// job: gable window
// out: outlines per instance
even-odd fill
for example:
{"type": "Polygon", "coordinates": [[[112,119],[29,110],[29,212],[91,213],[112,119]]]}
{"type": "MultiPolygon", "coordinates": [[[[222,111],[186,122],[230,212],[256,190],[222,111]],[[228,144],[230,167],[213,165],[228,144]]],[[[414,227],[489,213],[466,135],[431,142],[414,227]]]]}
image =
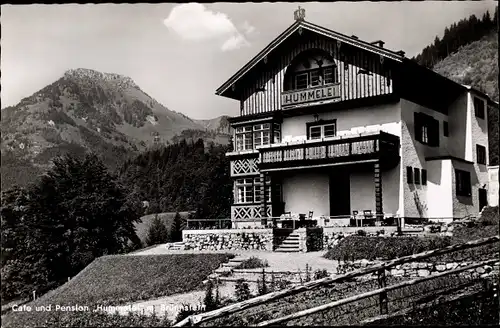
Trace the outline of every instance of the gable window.
{"type": "Polygon", "coordinates": [[[237,179],[236,182],[235,191],[236,195],[235,200],[236,203],[252,203],[253,201],[253,179],[251,178],[246,178],[244,179],[237,179]]]}
{"type": "Polygon", "coordinates": [[[455,176],[456,180],[455,183],[456,191],[456,195],[463,196],[471,196],[471,177],[469,172],[456,169],[455,170],[455,176]]]}
{"type": "Polygon", "coordinates": [[[420,184],[420,169],[418,168],[414,168],[414,183],[416,184],[420,184]]]}
{"type": "Polygon", "coordinates": [[[413,184],[413,168],[409,166],[406,167],[407,183],[411,184],[412,182],[413,184]]]}
{"type": "Polygon", "coordinates": [[[479,165],[480,164],[486,165],[486,149],[484,146],[476,144],[476,161],[479,165]]]}
{"type": "Polygon", "coordinates": [[[448,123],[447,121],[443,121],[443,136],[448,137],[449,135],[448,127],[448,123]]]}
{"type": "Polygon", "coordinates": [[[419,113],[415,112],[414,115],[414,127],[415,139],[421,143],[433,147],[439,147],[439,121],[430,116],[423,113],[419,113]]]}
{"type": "Polygon", "coordinates": [[[328,66],[328,67],[312,69],[307,71],[303,71],[296,74],[294,78],[294,89],[298,90],[301,89],[305,89],[309,87],[313,87],[335,83],[336,81],[335,74],[335,66],[328,66]]]}
{"type": "Polygon", "coordinates": [[[427,171],[424,169],[422,169],[421,172],[421,184],[423,185],[427,185],[427,171]]]}
{"type": "Polygon", "coordinates": [[[334,119],[333,121],[308,123],[307,125],[308,129],[308,139],[311,140],[316,140],[318,139],[332,137],[336,135],[336,124],[334,119]]]}
{"type": "Polygon", "coordinates": [[[479,118],[484,119],[485,117],[485,105],[483,100],[479,98],[475,97],[474,98],[474,104],[475,116],[479,118]]]}
{"type": "Polygon", "coordinates": [[[295,76],[295,89],[305,89],[308,87],[309,81],[309,74],[307,73],[300,73],[295,76]]]}

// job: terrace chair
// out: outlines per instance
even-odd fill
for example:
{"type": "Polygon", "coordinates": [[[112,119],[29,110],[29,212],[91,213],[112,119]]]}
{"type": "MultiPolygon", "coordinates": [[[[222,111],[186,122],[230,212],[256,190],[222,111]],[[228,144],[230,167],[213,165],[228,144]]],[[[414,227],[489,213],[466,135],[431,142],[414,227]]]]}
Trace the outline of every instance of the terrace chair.
{"type": "Polygon", "coordinates": [[[352,212],[352,216],[350,220],[350,226],[357,226],[357,219],[358,211],[354,210],[352,212]]]}
{"type": "Polygon", "coordinates": [[[291,218],[291,212],[290,211],[288,212],[284,212],[284,216],[287,218],[291,218]]]}
{"type": "Polygon", "coordinates": [[[363,210],[364,218],[366,221],[367,225],[374,225],[375,222],[374,221],[373,215],[371,210],[363,210]]]}

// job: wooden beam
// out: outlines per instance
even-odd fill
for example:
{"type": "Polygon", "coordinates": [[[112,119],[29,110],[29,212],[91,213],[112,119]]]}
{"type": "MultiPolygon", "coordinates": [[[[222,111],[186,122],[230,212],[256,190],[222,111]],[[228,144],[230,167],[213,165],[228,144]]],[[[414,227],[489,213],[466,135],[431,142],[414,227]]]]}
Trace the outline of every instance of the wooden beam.
{"type": "Polygon", "coordinates": [[[359,269],[345,274],[333,277],[328,277],[308,282],[303,285],[297,286],[279,291],[274,292],[253,298],[212,311],[197,315],[193,315],[188,317],[173,326],[178,327],[184,326],[189,323],[194,324],[232,314],[242,310],[250,308],[270,302],[277,299],[307,291],[316,289],[320,286],[324,286],[344,281],[352,278],[374,273],[381,269],[386,269],[397,265],[424,259],[457,251],[494,243],[500,241],[500,235],[490,237],[476,240],[461,244],[457,244],[442,248],[402,257],[389,261],[368,267],[359,269]]]}
{"type": "Polygon", "coordinates": [[[319,306],[301,311],[293,313],[289,315],[274,319],[261,322],[256,325],[260,327],[275,324],[277,324],[295,319],[308,315],[316,313],[336,307],[364,299],[394,290],[424,282],[430,280],[449,275],[454,274],[476,268],[485,265],[493,264],[498,262],[498,258],[497,259],[489,260],[452,270],[420,278],[407,281],[397,284],[375,290],[332,302],[319,306]]]}

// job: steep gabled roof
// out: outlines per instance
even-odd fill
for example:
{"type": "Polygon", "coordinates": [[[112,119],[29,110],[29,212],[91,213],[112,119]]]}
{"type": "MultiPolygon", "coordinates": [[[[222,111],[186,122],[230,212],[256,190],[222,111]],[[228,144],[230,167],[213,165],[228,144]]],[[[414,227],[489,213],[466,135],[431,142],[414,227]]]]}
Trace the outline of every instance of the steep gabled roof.
{"type": "Polygon", "coordinates": [[[245,65],[220,87],[216,91],[216,95],[223,95],[231,86],[245,75],[261,61],[300,28],[331,38],[335,39],[350,45],[378,54],[396,61],[401,62],[404,57],[401,53],[397,53],[377,46],[373,44],[356,39],[303,20],[298,20],[288,28],[245,65]]]}

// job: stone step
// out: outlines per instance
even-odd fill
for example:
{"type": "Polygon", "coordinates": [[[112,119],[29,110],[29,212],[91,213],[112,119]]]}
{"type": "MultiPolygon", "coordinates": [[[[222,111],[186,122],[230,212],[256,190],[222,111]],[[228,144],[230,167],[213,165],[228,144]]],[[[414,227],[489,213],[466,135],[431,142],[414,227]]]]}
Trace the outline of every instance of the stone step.
{"type": "Polygon", "coordinates": [[[233,268],[238,266],[242,263],[238,262],[229,262],[227,263],[222,263],[222,267],[233,268]]]}
{"type": "Polygon", "coordinates": [[[290,248],[286,249],[282,248],[279,248],[274,251],[276,252],[287,252],[289,253],[293,252],[297,252],[297,253],[301,251],[297,248],[292,248],[294,249],[290,248]]]}
{"type": "Polygon", "coordinates": [[[281,243],[283,244],[289,244],[298,245],[300,243],[299,240],[286,240],[281,243]]]}

